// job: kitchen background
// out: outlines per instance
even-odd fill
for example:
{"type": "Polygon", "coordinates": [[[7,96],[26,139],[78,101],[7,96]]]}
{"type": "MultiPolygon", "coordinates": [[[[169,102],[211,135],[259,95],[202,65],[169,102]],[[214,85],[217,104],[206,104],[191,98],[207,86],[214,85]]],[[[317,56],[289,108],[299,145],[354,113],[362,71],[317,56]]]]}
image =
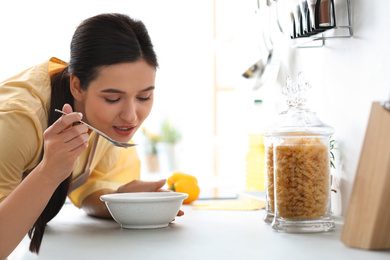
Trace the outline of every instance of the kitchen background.
{"type": "MultiPolygon", "coordinates": [[[[229,196],[246,189],[246,165],[245,158],[248,151],[249,134],[258,133],[275,119],[278,113],[286,109],[285,99],[281,93],[281,88],[286,82],[287,75],[296,80],[298,73],[303,71],[312,86],[309,97],[309,105],[323,121],[335,128],[336,158],[335,182],[339,191],[334,200],[334,214],[345,215],[358,163],[372,102],[389,99],[390,89],[386,77],[390,68],[390,36],[387,32],[390,21],[390,2],[385,0],[350,0],[350,8],[353,36],[339,39],[327,39],[321,48],[302,48],[324,43],[320,41],[303,44],[301,40],[289,39],[288,15],[289,5],[296,1],[238,0],[201,0],[197,1],[177,0],[142,0],[81,1],[71,0],[61,2],[45,0],[25,1],[1,1],[0,6],[0,80],[54,56],[68,61],[70,40],[75,29],[82,20],[90,16],[105,12],[116,12],[125,13],[144,22],[149,31],[159,57],[160,66],[157,76],[154,109],[144,125],[148,132],[159,134],[161,125],[166,119],[180,132],[181,138],[175,146],[175,165],[171,167],[160,158],[159,169],[147,169],[147,138],[141,131],[134,137],[143,165],[142,173],[145,179],[155,179],[169,176],[170,170],[175,169],[197,176],[202,190],[201,196],[229,196]],[[246,79],[241,75],[254,64],[266,64],[263,76],[246,79]],[[278,29],[277,17],[283,33],[278,29]]],[[[348,25],[346,0],[335,0],[336,18],[337,25],[348,25]]],[[[329,36],[349,34],[348,30],[330,31],[329,36]]]]}

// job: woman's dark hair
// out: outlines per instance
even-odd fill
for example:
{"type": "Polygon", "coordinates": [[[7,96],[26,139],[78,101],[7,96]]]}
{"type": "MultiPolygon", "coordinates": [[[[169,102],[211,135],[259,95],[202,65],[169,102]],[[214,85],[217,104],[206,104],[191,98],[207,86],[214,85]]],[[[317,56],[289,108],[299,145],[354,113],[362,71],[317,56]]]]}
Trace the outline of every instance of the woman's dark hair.
{"type": "MultiPolygon", "coordinates": [[[[159,67],[158,66],[157,58],[149,35],[143,23],[132,19],[126,15],[120,14],[102,14],[87,19],[81,23],[74,33],[71,44],[71,52],[69,66],[62,71],[52,76],[51,81],[52,90],[48,124],[50,126],[61,116],[54,112],[55,108],[62,108],[65,103],[69,104],[73,107],[73,97],[70,91],[70,85],[69,76],[72,74],[78,77],[80,81],[81,88],[86,90],[91,82],[97,78],[100,67],[127,62],[135,62],[142,59],[155,68],[159,67]]],[[[38,254],[46,225],[51,219],[55,217],[62,207],[68,194],[71,181],[71,176],[61,183],[53,194],[46,207],[29,232],[31,241],[29,250],[38,254]]]]}

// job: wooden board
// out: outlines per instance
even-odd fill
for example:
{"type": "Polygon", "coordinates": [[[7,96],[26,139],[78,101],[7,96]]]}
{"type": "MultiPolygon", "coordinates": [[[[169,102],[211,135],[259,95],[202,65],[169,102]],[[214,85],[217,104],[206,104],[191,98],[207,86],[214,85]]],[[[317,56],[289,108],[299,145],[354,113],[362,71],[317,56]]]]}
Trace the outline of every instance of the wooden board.
{"type": "Polygon", "coordinates": [[[360,157],[350,201],[347,210],[344,227],[342,231],[341,240],[347,246],[364,249],[390,249],[390,112],[383,107],[379,102],[373,102],[371,112],[360,157]]]}

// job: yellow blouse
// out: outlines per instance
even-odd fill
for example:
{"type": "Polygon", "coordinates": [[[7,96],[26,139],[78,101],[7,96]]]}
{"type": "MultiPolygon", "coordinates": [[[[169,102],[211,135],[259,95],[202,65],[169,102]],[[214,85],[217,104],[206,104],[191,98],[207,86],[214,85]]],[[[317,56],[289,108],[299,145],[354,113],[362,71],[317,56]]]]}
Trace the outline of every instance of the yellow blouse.
{"type": "MultiPolygon", "coordinates": [[[[33,67],[0,83],[0,201],[10,194],[22,180],[23,173],[32,169],[39,163],[41,151],[43,147],[43,132],[47,128],[48,114],[50,107],[50,99],[51,91],[50,76],[64,69],[68,64],[56,58],[52,58],[48,61],[33,67]]],[[[123,184],[140,177],[140,162],[135,147],[125,149],[112,146],[105,138],[99,138],[89,169],[90,173],[87,181],[68,196],[77,207],[81,207],[82,202],[89,194],[104,188],[116,189],[123,184]]],[[[85,171],[93,140],[95,136],[94,132],[90,135],[89,146],[78,159],[72,175],[72,179],[76,178],[85,171]]]]}

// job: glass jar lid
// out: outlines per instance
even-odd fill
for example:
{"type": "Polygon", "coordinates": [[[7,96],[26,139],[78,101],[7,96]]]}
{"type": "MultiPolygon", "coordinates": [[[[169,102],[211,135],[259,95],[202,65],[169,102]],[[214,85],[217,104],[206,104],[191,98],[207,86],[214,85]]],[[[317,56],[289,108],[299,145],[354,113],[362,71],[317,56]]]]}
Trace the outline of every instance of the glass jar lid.
{"type": "Polygon", "coordinates": [[[313,111],[306,107],[307,95],[307,91],[312,87],[306,80],[302,72],[300,72],[298,76],[298,82],[294,82],[288,77],[285,85],[282,90],[282,92],[287,98],[288,109],[279,114],[275,122],[269,126],[267,128],[263,133],[264,136],[282,136],[323,135],[330,135],[334,133],[334,128],[322,122],[313,111]]]}

